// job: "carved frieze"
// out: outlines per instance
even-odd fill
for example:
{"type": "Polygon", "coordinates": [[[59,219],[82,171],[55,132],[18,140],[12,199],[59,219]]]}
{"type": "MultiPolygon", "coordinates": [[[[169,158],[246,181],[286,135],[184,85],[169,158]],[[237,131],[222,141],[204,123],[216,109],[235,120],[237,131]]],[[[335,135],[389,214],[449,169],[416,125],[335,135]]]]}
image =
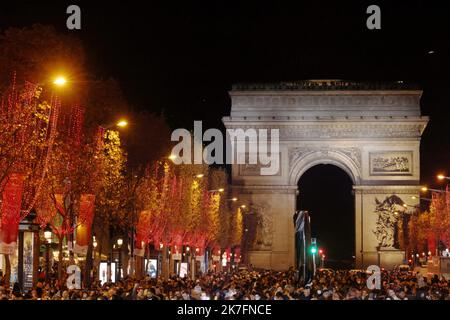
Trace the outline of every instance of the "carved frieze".
{"type": "Polygon", "coordinates": [[[371,152],[369,155],[370,171],[370,175],[376,176],[377,175],[413,175],[413,151],[384,151],[382,152],[371,152]]]}
{"type": "Polygon", "coordinates": [[[276,96],[268,95],[255,96],[249,95],[242,95],[233,96],[233,107],[256,107],[261,108],[279,106],[290,108],[299,108],[335,106],[358,107],[360,108],[368,106],[375,107],[398,107],[402,106],[407,107],[415,106],[419,105],[420,96],[416,94],[405,94],[401,95],[325,95],[327,96],[315,95],[276,96]]]}
{"type": "Polygon", "coordinates": [[[343,147],[339,148],[328,146],[320,146],[318,147],[309,146],[305,147],[298,147],[289,149],[289,162],[291,167],[295,161],[300,158],[303,157],[309,153],[318,152],[326,156],[330,152],[340,153],[351,159],[360,169],[361,165],[361,152],[360,148],[356,147],[343,147]]]}
{"type": "Polygon", "coordinates": [[[352,122],[346,123],[322,123],[295,125],[262,125],[257,123],[242,125],[235,124],[231,121],[226,123],[228,129],[244,129],[242,130],[263,128],[268,130],[273,129],[280,129],[280,140],[323,139],[356,138],[419,138],[426,125],[426,121],[422,122],[408,123],[394,123],[390,124],[385,122],[377,124],[369,123],[364,123],[356,124],[352,122]]]}

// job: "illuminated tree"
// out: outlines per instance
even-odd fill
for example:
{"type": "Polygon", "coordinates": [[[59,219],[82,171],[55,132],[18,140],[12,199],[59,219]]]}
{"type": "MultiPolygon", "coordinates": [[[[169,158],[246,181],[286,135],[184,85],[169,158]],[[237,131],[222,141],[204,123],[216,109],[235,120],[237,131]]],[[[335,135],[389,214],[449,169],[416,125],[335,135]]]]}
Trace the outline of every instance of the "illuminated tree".
{"type": "Polygon", "coordinates": [[[225,191],[226,191],[225,187],[227,184],[227,175],[225,169],[211,169],[209,178],[210,182],[210,187],[212,191],[211,196],[211,201],[209,215],[209,222],[208,243],[212,248],[220,244],[222,237],[226,238],[227,236],[228,224],[224,224],[222,220],[222,215],[228,215],[226,194],[225,191]]]}
{"type": "MultiPolygon", "coordinates": [[[[2,206],[0,206],[0,220],[11,230],[3,232],[16,232],[20,221],[31,211],[38,196],[46,173],[48,162],[52,152],[52,148],[56,130],[56,124],[58,117],[59,103],[55,98],[49,103],[41,98],[42,88],[30,83],[26,83],[22,86],[17,86],[14,78],[11,85],[1,93],[0,105],[0,198],[8,198],[12,196],[3,192],[8,181],[14,175],[20,175],[23,181],[22,190],[22,199],[17,199],[16,207],[20,209],[16,212],[2,212],[2,206]]],[[[9,255],[4,252],[6,262],[6,277],[9,281],[10,268],[9,255]]]]}
{"type": "MultiPolygon", "coordinates": [[[[98,148],[96,139],[87,140],[83,133],[83,109],[78,107],[72,107],[68,113],[61,117],[58,127],[58,133],[55,139],[52,155],[48,165],[48,170],[43,189],[36,207],[38,215],[38,220],[42,226],[49,224],[58,240],[59,252],[58,277],[62,278],[63,244],[66,239],[73,245],[73,233],[76,227],[84,222],[79,210],[81,194],[95,194],[99,182],[98,169],[100,153],[98,148]]],[[[71,259],[73,253],[71,250],[71,259]]]]}
{"type": "Polygon", "coordinates": [[[429,247],[439,250],[440,243],[443,243],[446,247],[450,246],[450,197],[447,189],[447,192],[442,194],[438,193],[433,193],[432,197],[432,201],[428,211],[424,212],[417,218],[415,227],[418,241],[421,242],[428,242],[429,247]]]}
{"type": "Polygon", "coordinates": [[[231,219],[232,232],[231,233],[231,246],[240,246],[241,244],[243,232],[243,214],[241,208],[239,208],[241,207],[237,208],[234,214],[232,214],[231,219]]]}

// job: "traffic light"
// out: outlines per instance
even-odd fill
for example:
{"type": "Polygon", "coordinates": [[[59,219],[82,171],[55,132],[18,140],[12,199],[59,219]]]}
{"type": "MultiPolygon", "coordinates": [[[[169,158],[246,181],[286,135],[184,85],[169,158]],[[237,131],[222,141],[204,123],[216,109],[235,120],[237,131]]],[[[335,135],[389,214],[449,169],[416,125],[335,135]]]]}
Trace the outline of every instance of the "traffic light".
{"type": "Polygon", "coordinates": [[[313,244],[310,248],[310,253],[314,255],[315,254],[317,253],[317,247],[314,245],[313,244]]]}
{"type": "Polygon", "coordinates": [[[322,255],[323,253],[323,249],[319,249],[319,255],[322,255]]]}

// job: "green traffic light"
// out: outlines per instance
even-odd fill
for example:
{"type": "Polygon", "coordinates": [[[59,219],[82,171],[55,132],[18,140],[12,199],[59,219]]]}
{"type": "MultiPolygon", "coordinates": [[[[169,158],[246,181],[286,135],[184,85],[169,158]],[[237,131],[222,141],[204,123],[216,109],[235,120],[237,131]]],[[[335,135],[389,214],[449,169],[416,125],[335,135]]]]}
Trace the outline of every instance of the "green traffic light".
{"type": "Polygon", "coordinates": [[[317,248],[316,247],[312,247],[310,250],[311,253],[314,254],[317,252],[317,248]]]}

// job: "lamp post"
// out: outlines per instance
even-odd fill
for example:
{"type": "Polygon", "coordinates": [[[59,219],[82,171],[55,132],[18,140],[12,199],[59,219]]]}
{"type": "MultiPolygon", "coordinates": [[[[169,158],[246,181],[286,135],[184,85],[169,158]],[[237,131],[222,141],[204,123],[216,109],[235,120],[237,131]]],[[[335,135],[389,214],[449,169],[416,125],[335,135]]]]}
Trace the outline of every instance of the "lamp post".
{"type": "Polygon", "coordinates": [[[108,130],[116,127],[117,128],[124,128],[128,126],[128,121],[124,119],[121,119],[114,123],[112,123],[105,125],[101,125],[99,126],[105,130],[108,130]]]}
{"type": "Polygon", "coordinates": [[[92,268],[93,270],[92,274],[92,278],[95,280],[93,281],[97,280],[93,277],[97,274],[94,271],[95,271],[96,265],[96,249],[98,245],[98,243],[95,236],[93,236],[93,255],[92,259],[93,263],[92,268]]]}
{"type": "Polygon", "coordinates": [[[120,280],[121,280],[122,262],[121,256],[122,254],[121,249],[123,244],[123,240],[122,238],[118,238],[117,240],[118,252],[118,272],[117,279],[120,280]]]}
{"type": "Polygon", "coordinates": [[[426,187],[422,187],[421,190],[423,192],[432,191],[430,192],[442,193],[446,193],[446,191],[444,190],[430,188],[426,187]]]}
{"type": "Polygon", "coordinates": [[[93,259],[95,259],[95,251],[98,245],[98,243],[95,236],[93,236],[93,249],[94,247],[93,254],[93,259]]]}
{"type": "Polygon", "coordinates": [[[46,244],[46,264],[45,279],[47,283],[49,279],[50,267],[50,257],[49,255],[50,251],[50,247],[52,236],[52,230],[49,224],[47,224],[44,230],[44,237],[46,241],[45,246],[46,244]]]}

